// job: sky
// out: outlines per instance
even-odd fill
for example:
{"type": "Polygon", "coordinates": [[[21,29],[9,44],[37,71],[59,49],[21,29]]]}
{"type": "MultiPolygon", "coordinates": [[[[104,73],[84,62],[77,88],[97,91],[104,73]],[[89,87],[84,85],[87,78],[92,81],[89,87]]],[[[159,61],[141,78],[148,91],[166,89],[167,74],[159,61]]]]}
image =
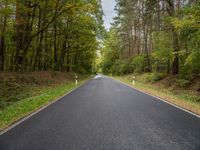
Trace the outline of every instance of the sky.
{"type": "Polygon", "coordinates": [[[115,14],[114,8],[116,3],[115,0],[102,0],[102,4],[104,12],[104,24],[107,30],[108,29],[111,27],[110,23],[112,22],[112,18],[116,15],[115,14]]]}

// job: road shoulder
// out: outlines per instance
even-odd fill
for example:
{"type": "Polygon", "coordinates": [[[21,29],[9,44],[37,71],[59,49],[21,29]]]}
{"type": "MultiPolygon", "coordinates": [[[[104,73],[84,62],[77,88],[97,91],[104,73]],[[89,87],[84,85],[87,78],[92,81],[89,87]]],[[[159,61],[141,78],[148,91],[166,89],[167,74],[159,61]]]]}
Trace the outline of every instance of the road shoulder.
{"type": "Polygon", "coordinates": [[[157,91],[152,88],[153,89],[145,88],[141,88],[136,85],[133,85],[131,82],[118,77],[110,77],[113,79],[133,89],[148,95],[151,96],[168,104],[182,110],[195,116],[199,118],[200,118],[200,105],[195,105],[197,104],[187,101],[181,100],[181,99],[174,96],[169,95],[166,93],[160,92],[162,91],[157,91]]]}
{"type": "MultiPolygon", "coordinates": [[[[4,118],[0,120],[0,135],[1,135],[7,132],[13,128],[17,126],[26,120],[30,118],[41,111],[53,104],[60,100],[67,95],[81,87],[88,82],[91,78],[87,78],[79,82],[77,86],[73,83],[72,83],[69,85],[58,94],[55,94],[54,97],[50,98],[48,97],[48,93],[43,93],[47,96],[45,97],[39,98],[28,100],[27,100],[20,102],[13,106],[8,107],[6,110],[0,112],[0,118],[4,118]],[[39,104],[32,107],[31,110],[21,111],[20,112],[20,107],[22,107],[22,105],[27,105],[27,104],[31,105],[33,100],[39,100],[40,102],[39,104]],[[14,110],[12,109],[16,109],[16,114],[14,114],[10,116],[10,110],[8,109],[14,110]],[[9,116],[9,118],[6,117],[9,116]],[[42,99],[43,98],[45,99],[42,99]]],[[[53,91],[49,91],[49,92],[53,92],[54,89],[51,90],[53,91]]]]}

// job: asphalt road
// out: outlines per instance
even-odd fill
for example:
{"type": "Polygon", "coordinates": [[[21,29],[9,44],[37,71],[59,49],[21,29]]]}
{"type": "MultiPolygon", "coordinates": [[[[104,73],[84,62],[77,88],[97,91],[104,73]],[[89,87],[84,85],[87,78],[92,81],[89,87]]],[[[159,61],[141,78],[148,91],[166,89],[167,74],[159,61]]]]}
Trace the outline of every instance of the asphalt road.
{"type": "Polygon", "coordinates": [[[200,150],[200,119],[190,114],[148,95],[142,93],[107,77],[99,77],[101,78],[92,79],[84,85],[38,113],[4,134],[0,136],[0,150],[142,150],[161,150],[165,149],[174,150],[200,150]]]}

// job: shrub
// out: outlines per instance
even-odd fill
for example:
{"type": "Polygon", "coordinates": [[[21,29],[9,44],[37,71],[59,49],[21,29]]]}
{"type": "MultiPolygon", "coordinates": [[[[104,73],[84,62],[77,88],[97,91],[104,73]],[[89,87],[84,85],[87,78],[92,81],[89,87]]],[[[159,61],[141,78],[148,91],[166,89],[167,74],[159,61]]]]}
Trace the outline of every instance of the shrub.
{"type": "Polygon", "coordinates": [[[134,57],[131,63],[132,69],[134,69],[134,71],[140,73],[144,71],[145,65],[145,55],[141,54],[141,55],[134,57]]]}
{"type": "Polygon", "coordinates": [[[179,87],[183,88],[187,87],[190,83],[191,82],[185,79],[175,79],[175,85],[179,87]]]}
{"type": "Polygon", "coordinates": [[[155,73],[147,73],[143,74],[140,78],[139,76],[139,80],[141,80],[143,82],[151,82],[151,83],[161,80],[166,77],[166,74],[154,72],[155,73]]]}
{"type": "Polygon", "coordinates": [[[156,73],[152,73],[152,80],[150,81],[154,82],[164,79],[167,75],[164,73],[160,73],[154,72],[156,73]]]}
{"type": "Polygon", "coordinates": [[[132,73],[133,70],[131,66],[130,60],[116,60],[116,61],[111,68],[111,71],[113,75],[120,75],[132,73]]]}

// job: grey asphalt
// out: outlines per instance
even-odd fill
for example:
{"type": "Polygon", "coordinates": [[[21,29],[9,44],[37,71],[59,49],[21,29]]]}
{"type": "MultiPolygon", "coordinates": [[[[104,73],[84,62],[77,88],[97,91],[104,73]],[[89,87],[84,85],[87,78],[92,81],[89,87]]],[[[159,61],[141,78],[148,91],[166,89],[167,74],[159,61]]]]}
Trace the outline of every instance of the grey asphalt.
{"type": "Polygon", "coordinates": [[[144,94],[114,80],[106,77],[101,77],[99,78],[93,79],[53,104],[46,108],[9,131],[0,136],[0,150],[163,150],[167,149],[172,150],[200,150],[200,119],[186,112],[148,95],[144,94]]]}

